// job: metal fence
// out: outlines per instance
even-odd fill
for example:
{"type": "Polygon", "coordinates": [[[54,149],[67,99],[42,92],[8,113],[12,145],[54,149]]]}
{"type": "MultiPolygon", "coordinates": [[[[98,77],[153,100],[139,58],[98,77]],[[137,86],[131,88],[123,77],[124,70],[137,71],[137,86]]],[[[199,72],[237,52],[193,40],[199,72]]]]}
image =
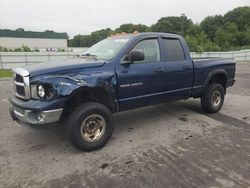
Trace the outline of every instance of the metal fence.
{"type": "MultiPolygon", "coordinates": [[[[79,53],[76,52],[0,52],[0,69],[11,69],[15,67],[19,67],[31,64],[43,62],[45,61],[62,60],[66,59],[73,58],[79,53]]],[[[194,58],[206,58],[210,57],[227,58],[231,58],[236,60],[237,61],[250,61],[250,50],[244,50],[242,51],[218,52],[205,52],[201,53],[191,52],[191,56],[194,58]]]]}
{"type": "Polygon", "coordinates": [[[240,50],[242,51],[237,51],[221,52],[201,52],[203,53],[191,52],[192,59],[193,58],[210,58],[208,57],[217,58],[231,58],[235,60],[236,61],[250,61],[250,50],[240,50]]]}
{"type": "Polygon", "coordinates": [[[0,53],[0,69],[11,69],[15,67],[19,67],[36,63],[45,62],[45,61],[62,60],[72,58],[76,56],[78,54],[71,52],[4,52],[0,53]]]}

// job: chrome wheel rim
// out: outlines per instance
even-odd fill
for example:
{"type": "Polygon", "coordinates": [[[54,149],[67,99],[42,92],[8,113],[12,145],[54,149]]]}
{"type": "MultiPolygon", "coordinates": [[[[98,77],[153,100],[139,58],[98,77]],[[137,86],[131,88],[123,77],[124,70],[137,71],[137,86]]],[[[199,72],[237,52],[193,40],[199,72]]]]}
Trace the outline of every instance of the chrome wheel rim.
{"type": "Polygon", "coordinates": [[[213,107],[218,107],[220,104],[222,99],[221,94],[218,90],[215,90],[212,94],[211,99],[213,107]]]}
{"type": "Polygon", "coordinates": [[[96,114],[92,114],[85,118],[81,125],[80,129],[81,133],[81,136],[85,141],[90,142],[94,142],[98,140],[103,136],[106,129],[106,122],[104,118],[100,115],[96,114]]]}

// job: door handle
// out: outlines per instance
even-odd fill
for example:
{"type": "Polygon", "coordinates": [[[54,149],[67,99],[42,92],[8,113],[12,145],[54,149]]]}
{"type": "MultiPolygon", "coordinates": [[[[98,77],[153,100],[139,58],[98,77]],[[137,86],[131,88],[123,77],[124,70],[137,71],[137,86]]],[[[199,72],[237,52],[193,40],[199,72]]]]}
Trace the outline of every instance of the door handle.
{"type": "Polygon", "coordinates": [[[165,71],[161,68],[156,68],[155,70],[154,68],[154,72],[159,73],[163,72],[165,71]]]}
{"type": "Polygon", "coordinates": [[[190,70],[192,68],[188,66],[183,66],[183,70],[190,70]]]}
{"type": "Polygon", "coordinates": [[[128,73],[128,70],[121,70],[120,73],[128,73]]]}

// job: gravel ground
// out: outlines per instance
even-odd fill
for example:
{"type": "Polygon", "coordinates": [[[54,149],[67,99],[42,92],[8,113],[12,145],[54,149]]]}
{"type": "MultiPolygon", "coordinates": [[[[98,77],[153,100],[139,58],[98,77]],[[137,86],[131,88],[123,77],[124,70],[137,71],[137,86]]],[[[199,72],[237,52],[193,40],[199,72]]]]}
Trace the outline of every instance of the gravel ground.
{"type": "Polygon", "coordinates": [[[81,152],[71,145],[65,136],[63,128],[59,126],[52,129],[38,130],[20,126],[12,121],[8,113],[8,98],[12,91],[12,84],[10,80],[0,80],[0,187],[108,187],[241,187],[250,187],[250,64],[237,64],[236,85],[228,90],[223,108],[219,113],[211,115],[204,114],[201,110],[199,100],[195,99],[186,100],[144,108],[126,112],[115,114],[115,128],[112,138],[104,148],[90,153],[81,152]]]}

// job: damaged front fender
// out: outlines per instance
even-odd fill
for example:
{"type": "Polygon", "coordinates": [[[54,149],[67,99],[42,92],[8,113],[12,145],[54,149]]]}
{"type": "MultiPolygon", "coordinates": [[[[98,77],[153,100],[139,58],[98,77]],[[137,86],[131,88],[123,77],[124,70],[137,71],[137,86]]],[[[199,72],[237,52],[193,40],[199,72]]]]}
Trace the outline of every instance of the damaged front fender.
{"type": "Polygon", "coordinates": [[[38,85],[43,85],[47,93],[46,97],[43,99],[49,100],[60,97],[69,95],[75,90],[81,87],[86,85],[86,83],[82,80],[78,80],[68,76],[49,76],[41,78],[35,80],[31,83],[32,93],[32,97],[35,98],[40,98],[36,95],[37,93],[36,89],[38,85]]]}
{"type": "Polygon", "coordinates": [[[101,77],[96,75],[80,75],[78,74],[73,77],[69,76],[60,76],[62,75],[56,76],[48,76],[40,78],[34,80],[31,84],[36,86],[41,85],[42,85],[46,88],[50,88],[49,92],[53,93],[53,97],[48,97],[47,100],[49,100],[60,97],[68,96],[72,94],[74,92],[80,90],[84,88],[103,88],[113,100],[116,97],[115,92],[116,79],[114,74],[110,75],[102,75],[101,77]]]}

